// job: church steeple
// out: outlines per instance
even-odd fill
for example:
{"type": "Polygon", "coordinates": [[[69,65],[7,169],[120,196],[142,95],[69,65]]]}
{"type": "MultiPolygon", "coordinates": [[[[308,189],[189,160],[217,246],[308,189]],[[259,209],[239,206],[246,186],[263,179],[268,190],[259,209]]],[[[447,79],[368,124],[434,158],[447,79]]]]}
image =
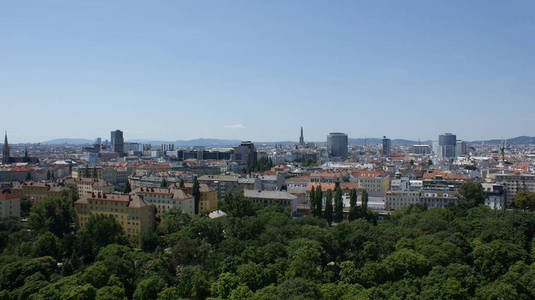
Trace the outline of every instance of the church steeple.
{"type": "Polygon", "coordinates": [[[10,155],[8,142],[7,131],[5,133],[5,141],[4,141],[2,162],[3,164],[7,164],[9,163],[9,159],[10,155]]]}
{"type": "Polygon", "coordinates": [[[303,132],[303,128],[301,125],[301,130],[300,134],[299,145],[304,146],[304,139],[303,132]]]}

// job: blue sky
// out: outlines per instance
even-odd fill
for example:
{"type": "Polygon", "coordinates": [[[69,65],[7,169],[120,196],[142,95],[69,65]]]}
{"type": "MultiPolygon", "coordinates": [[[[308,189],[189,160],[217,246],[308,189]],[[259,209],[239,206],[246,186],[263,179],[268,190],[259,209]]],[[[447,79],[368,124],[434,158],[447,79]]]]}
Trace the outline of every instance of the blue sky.
{"type": "Polygon", "coordinates": [[[155,139],[228,138],[269,141],[298,139],[299,126],[305,126],[305,140],[324,140],[327,133],[333,131],[347,132],[351,137],[378,137],[434,139],[441,132],[452,132],[462,139],[498,138],[535,134],[535,1],[293,1],[157,1],[40,1],[5,1],[0,4],[0,129],[7,129],[13,142],[36,142],[59,137],[109,138],[109,132],[117,127],[124,130],[126,139],[148,138],[155,139]]]}

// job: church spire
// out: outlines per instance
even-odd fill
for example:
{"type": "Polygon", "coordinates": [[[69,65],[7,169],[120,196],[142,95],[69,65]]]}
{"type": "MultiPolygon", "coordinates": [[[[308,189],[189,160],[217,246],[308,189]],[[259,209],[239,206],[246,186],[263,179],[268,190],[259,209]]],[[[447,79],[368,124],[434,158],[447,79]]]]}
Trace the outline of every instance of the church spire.
{"type": "Polygon", "coordinates": [[[9,159],[10,155],[8,142],[7,131],[5,133],[5,139],[3,149],[2,155],[3,154],[2,160],[2,164],[7,164],[9,163],[9,159]]]}
{"type": "Polygon", "coordinates": [[[303,128],[301,125],[301,130],[300,134],[299,145],[304,146],[304,139],[303,132],[303,128]]]}

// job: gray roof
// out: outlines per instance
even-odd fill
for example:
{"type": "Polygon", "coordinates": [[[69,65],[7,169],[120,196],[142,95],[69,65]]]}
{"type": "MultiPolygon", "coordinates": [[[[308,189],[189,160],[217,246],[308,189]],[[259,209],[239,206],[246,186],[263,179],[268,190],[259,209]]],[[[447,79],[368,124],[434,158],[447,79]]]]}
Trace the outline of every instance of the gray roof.
{"type": "Polygon", "coordinates": [[[244,189],[244,196],[248,198],[254,198],[259,199],[257,198],[270,199],[291,200],[296,200],[298,196],[296,196],[284,191],[278,191],[256,190],[252,190],[244,189]]]}

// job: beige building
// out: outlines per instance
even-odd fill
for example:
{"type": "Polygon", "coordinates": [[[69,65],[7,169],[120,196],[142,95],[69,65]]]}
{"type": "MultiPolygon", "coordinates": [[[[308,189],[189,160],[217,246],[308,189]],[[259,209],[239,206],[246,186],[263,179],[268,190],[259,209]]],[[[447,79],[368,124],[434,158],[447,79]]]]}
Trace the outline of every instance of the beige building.
{"type": "Polygon", "coordinates": [[[390,189],[390,177],[388,176],[381,176],[371,177],[363,176],[357,178],[358,185],[359,189],[364,189],[369,192],[385,192],[390,189]]]}
{"type": "Polygon", "coordinates": [[[26,197],[30,200],[32,204],[44,199],[46,197],[61,197],[64,193],[70,198],[72,195],[72,191],[68,188],[63,185],[64,184],[45,182],[23,182],[25,183],[14,185],[12,190],[17,196],[22,197],[26,197]]]}
{"type": "MultiPolygon", "coordinates": [[[[210,187],[206,184],[201,183],[199,186],[200,195],[199,212],[208,211],[212,211],[217,210],[217,206],[218,196],[217,190],[210,187]]],[[[190,195],[192,192],[192,183],[185,183],[185,187],[190,195]]]]}
{"type": "Polygon", "coordinates": [[[506,208],[512,207],[514,196],[517,191],[535,192],[535,175],[525,174],[491,174],[489,179],[494,179],[496,183],[503,185],[505,190],[505,202],[506,208]]]}
{"type": "Polygon", "coordinates": [[[293,195],[290,193],[283,191],[271,191],[253,190],[249,190],[245,189],[244,192],[244,196],[249,199],[253,202],[258,203],[265,207],[272,205],[277,205],[290,208],[292,215],[295,215],[297,211],[297,196],[293,195]]]}
{"type": "Polygon", "coordinates": [[[216,190],[217,191],[218,199],[222,199],[227,192],[235,192],[239,190],[238,179],[238,175],[203,175],[198,178],[199,183],[203,183],[216,190]]]}
{"type": "Polygon", "coordinates": [[[13,192],[9,189],[0,190],[0,218],[4,218],[12,216],[16,217],[20,217],[20,198],[13,192]]]}
{"type": "Polygon", "coordinates": [[[457,191],[441,190],[422,190],[420,191],[387,191],[385,195],[385,210],[394,210],[402,208],[411,204],[420,204],[425,205],[429,208],[443,208],[450,204],[457,204],[457,191]]]}
{"type": "Polygon", "coordinates": [[[420,191],[387,191],[385,194],[385,210],[394,210],[402,208],[411,204],[420,204],[420,191]]]}
{"type": "Polygon", "coordinates": [[[112,193],[93,193],[87,195],[83,198],[75,202],[74,206],[79,227],[84,226],[92,215],[98,214],[109,215],[113,216],[122,227],[125,233],[128,237],[135,238],[141,232],[153,229],[154,219],[154,206],[144,200],[142,196],[128,194],[112,193]]]}
{"type": "Polygon", "coordinates": [[[421,203],[426,205],[429,208],[441,208],[445,207],[450,204],[457,204],[457,191],[433,190],[422,190],[420,193],[420,199],[421,203]]]}
{"type": "Polygon", "coordinates": [[[157,209],[158,214],[162,214],[166,211],[173,208],[178,208],[188,214],[194,214],[194,200],[193,196],[187,193],[183,190],[178,188],[171,188],[149,187],[141,187],[134,190],[134,194],[142,196],[145,201],[155,206],[157,209]]]}
{"type": "Polygon", "coordinates": [[[73,179],[72,183],[76,186],[76,190],[79,198],[83,198],[86,194],[91,193],[110,193],[114,192],[114,186],[102,180],[89,178],[80,178],[76,179],[73,179]]]}
{"type": "Polygon", "coordinates": [[[82,178],[92,178],[101,179],[102,177],[102,167],[98,166],[99,167],[88,168],[80,166],[81,167],[78,167],[72,168],[71,175],[72,178],[77,178],[75,179],[82,178]]]}

